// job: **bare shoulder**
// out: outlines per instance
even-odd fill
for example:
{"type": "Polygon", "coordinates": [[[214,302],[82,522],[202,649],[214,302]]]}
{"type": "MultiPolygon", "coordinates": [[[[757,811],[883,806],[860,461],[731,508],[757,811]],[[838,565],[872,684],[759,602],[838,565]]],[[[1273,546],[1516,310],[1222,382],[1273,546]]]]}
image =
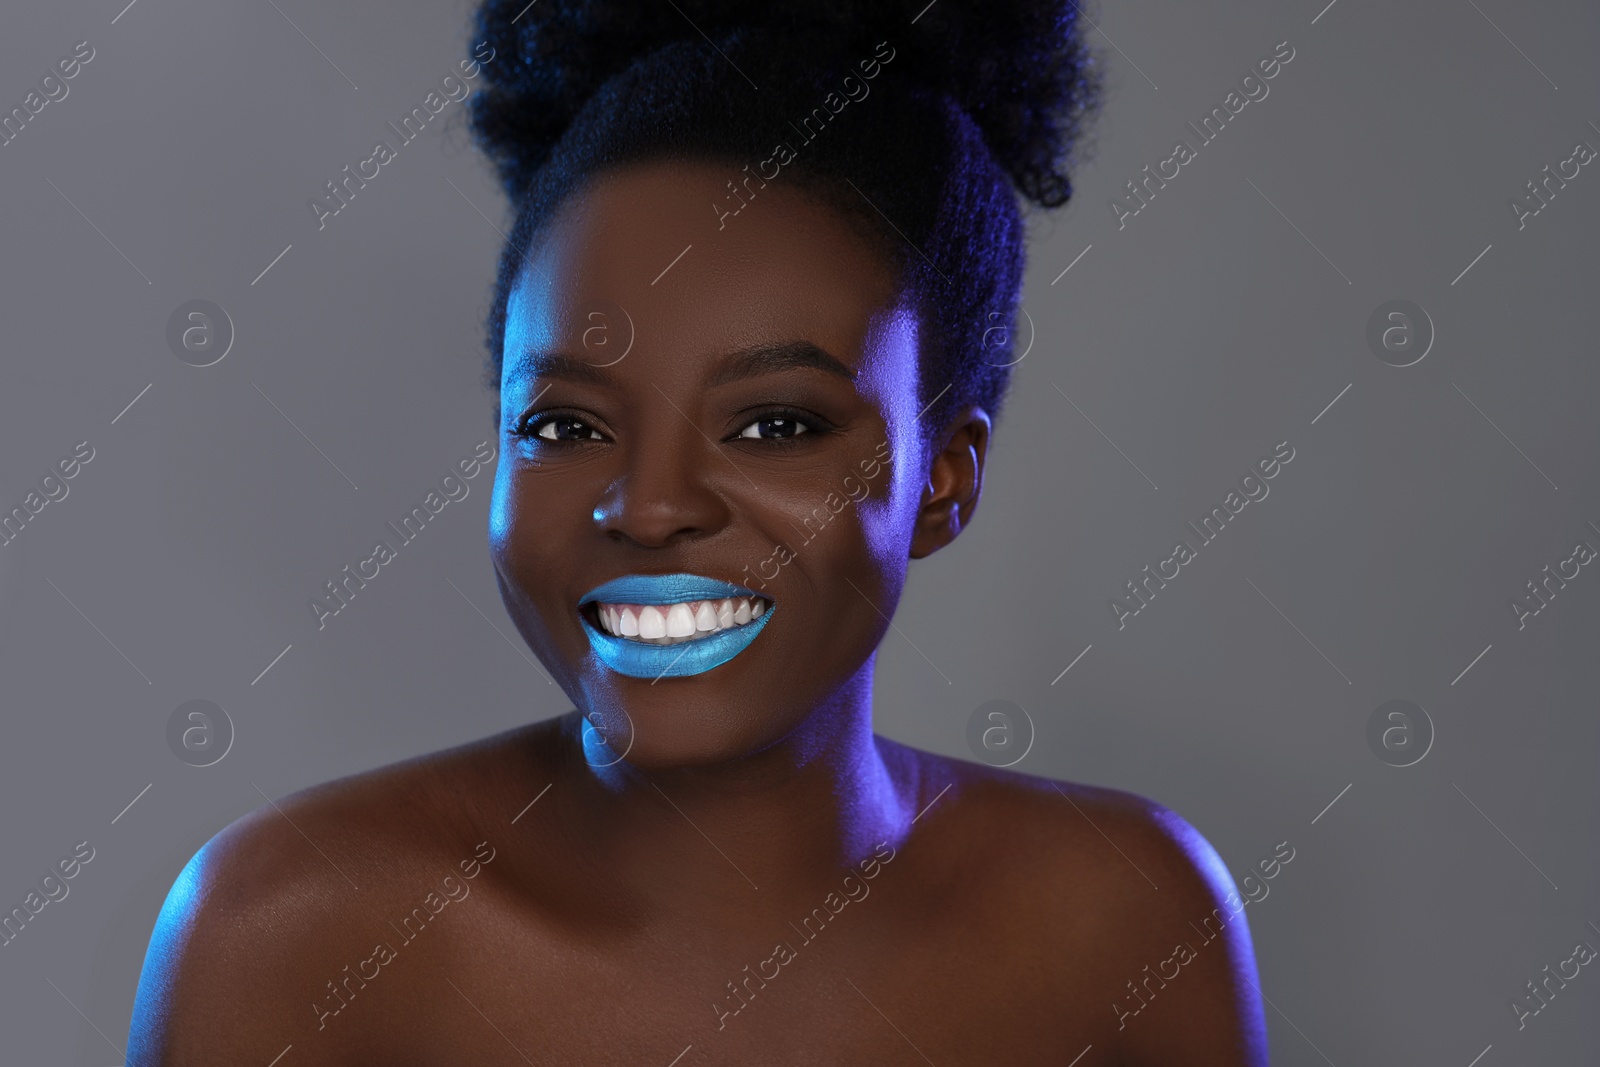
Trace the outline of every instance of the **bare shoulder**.
{"type": "MultiPolygon", "coordinates": [[[[129,1067],[180,1067],[239,1058],[269,1062],[308,1030],[327,1029],[308,1004],[339,976],[345,962],[371,945],[353,940],[375,915],[399,915],[427,893],[446,900],[451,877],[458,883],[477,874],[483,856],[494,852],[486,826],[505,826],[504,804],[515,794],[516,763],[511,751],[538,747],[540,724],[272,798],[220,831],[195,853],[175,879],[155,924],[141,974],[130,1033],[129,1067]]],[[[340,1063],[336,1041],[324,1041],[322,1062],[340,1063]]],[[[343,1037],[356,1038],[356,1027],[343,1026],[343,1037]]]]}
{"type": "Polygon", "coordinates": [[[1205,898],[1205,890],[1218,879],[1232,886],[1225,868],[1205,838],[1181,816],[1162,804],[1130,792],[1020,773],[897,746],[896,759],[916,762],[924,808],[918,820],[920,830],[966,848],[977,847],[1015,874],[1028,870],[1043,876],[1067,878],[1088,888],[1119,896],[1172,890],[1172,897],[1205,898]]]}
{"type": "Polygon", "coordinates": [[[1008,962],[1053,974],[1061,1001],[1088,1005],[1090,1023],[1127,1063],[1266,1064],[1266,1043],[1252,943],[1241,900],[1226,866],[1202,833],[1176,812],[1153,800],[1125,791],[1045,778],[918,752],[925,805],[908,849],[921,837],[928,853],[951,857],[964,909],[992,917],[990,936],[1008,942],[1008,962]]]}

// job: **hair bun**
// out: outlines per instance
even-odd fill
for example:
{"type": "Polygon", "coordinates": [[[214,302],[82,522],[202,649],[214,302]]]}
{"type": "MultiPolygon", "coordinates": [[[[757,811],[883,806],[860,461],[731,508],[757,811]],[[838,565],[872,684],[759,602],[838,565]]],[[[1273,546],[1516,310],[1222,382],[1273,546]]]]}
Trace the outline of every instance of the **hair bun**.
{"type": "MultiPolygon", "coordinates": [[[[894,75],[952,96],[980,128],[990,151],[1023,196],[1048,208],[1067,202],[1072,190],[1067,172],[1079,139],[1099,101],[1099,66],[1080,40],[1077,5],[1069,0],[908,0],[850,0],[826,5],[779,0],[758,6],[726,0],[591,0],[587,2],[487,0],[477,9],[477,40],[488,41],[497,58],[484,66],[484,87],[470,100],[472,131],[513,200],[528,184],[583,106],[607,80],[662,46],[686,40],[729,53],[741,41],[766,38],[786,49],[805,49],[821,68],[869,57],[879,42],[890,43],[894,75]]],[[[745,73],[759,85],[763,71],[754,68],[745,73]]]]}

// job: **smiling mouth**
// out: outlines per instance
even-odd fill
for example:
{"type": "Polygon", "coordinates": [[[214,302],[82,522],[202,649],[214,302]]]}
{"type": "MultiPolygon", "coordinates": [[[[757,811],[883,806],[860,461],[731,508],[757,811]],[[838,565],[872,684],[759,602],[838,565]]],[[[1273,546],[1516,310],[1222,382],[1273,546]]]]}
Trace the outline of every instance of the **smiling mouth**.
{"type": "Polygon", "coordinates": [[[760,618],[770,607],[770,602],[759,596],[739,596],[730,598],[698,600],[668,604],[650,604],[591,602],[585,606],[590,613],[590,621],[606,634],[640,644],[671,645],[703,640],[720,632],[739,629],[760,618]]]}
{"type": "Polygon", "coordinates": [[[605,668],[627,677],[651,679],[651,685],[664,678],[686,678],[705,673],[730,661],[751,646],[777,613],[776,601],[739,584],[690,573],[624,575],[605,582],[586,593],[578,601],[578,614],[594,656],[605,668]]]}

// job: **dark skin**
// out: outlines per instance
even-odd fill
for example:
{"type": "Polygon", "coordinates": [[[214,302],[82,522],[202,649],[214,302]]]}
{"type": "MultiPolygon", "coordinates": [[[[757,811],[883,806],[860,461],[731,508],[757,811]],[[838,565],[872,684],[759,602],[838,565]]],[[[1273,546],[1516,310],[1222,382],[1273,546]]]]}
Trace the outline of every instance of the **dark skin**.
{"type": "Polygon", "coordinates": [[[1027,776],[917,751],[871,732],[872,668],[912,560],[948,545],[975,516],[991,425],[981,408],[961,410],[924,444],[918,426],[917,326],[874,246],[826,207],[777,180],[719,230],[706,202],[720,198],[728,167],[660,161],[601,174],[561,207],[510,302],[501,397],[501,449],[490,527],[491,556],[509,617],[576,709],[559,718],[301,792],[242,818],[206,845],[174,887],[151,945],[136,1004],[129,1065],[342,1064],[1073,1064],[1266,1064],[1266,1044],[1248,928],[1227,873],[1206,841],[1171,811],[1131,794],[1027,776]],[[591,587],[622,574],[700,573],[756,589],[778,605],[764,631],[732,661],[689,677],[635,678],[611,671],[591,653],[576,604],[591,587]],[[843,374],[811,364],[752,359],[748,349],[807,341],[842,364],[843,374]],[[591,370],[554,374],[556,352],[591,370]],[[863,465],[886,448],[891,460],[868,479],[863,465]],[[739,365],[753,373],[712,385],[716,372],[739,365]]]}

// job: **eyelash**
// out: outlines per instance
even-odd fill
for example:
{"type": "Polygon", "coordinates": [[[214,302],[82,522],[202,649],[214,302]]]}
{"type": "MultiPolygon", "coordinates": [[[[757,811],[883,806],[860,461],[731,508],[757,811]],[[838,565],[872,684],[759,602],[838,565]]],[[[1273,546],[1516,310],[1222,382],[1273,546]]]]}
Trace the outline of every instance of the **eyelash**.
{"type": "MultiPolygon", "coordinates": [[[[767,446],[791,447],[815,435],[822,435],[832,432],[834,426],[819,417],[795,408],[777,407],[761,411],[739,428],[740,435],[753,424],[773,419],[782,419],[794,422],[804,427],[804,431],[785,438],[744,438],[736,435],[732,440],[747,440],[758,441],[767,446]]],[[[514,438],[537,442],[540,447],[564,447],[592,443],[594,439],[568,440],[555,440],[541,437],[538,432],[547,424],[565,419],[580,423],[593,432],[598,432],[581,417],[573,413],[557,410],[525,416],[511,432],[514,438]]]]}
{"type": "Polygon", "coordinates": [[[539,430],[547,424],[562,420],[571,420],[589,426],[580,417],[568,412],[552,411],[523,417],[513,429],[512,436],[518,439],[534,441],[543,447],[559,447],[585,443],[582,441],[544,439],[539,434],[539,430]]]}
{"type": "Polygon", "coordinates": [[[789,448],[802,446],[810,440],[834,431],[833,425],[818,416],[792,407],[777,406],[759,412],[739,427],[739,435],[743,434],[744,430],[757,423],[775,419],[791,421],[805,428],[801,431],[788,437],[774,438],[747,438],[736,436],[735,441],[747,440],[760,443],[763,447],[789,448]]]}

